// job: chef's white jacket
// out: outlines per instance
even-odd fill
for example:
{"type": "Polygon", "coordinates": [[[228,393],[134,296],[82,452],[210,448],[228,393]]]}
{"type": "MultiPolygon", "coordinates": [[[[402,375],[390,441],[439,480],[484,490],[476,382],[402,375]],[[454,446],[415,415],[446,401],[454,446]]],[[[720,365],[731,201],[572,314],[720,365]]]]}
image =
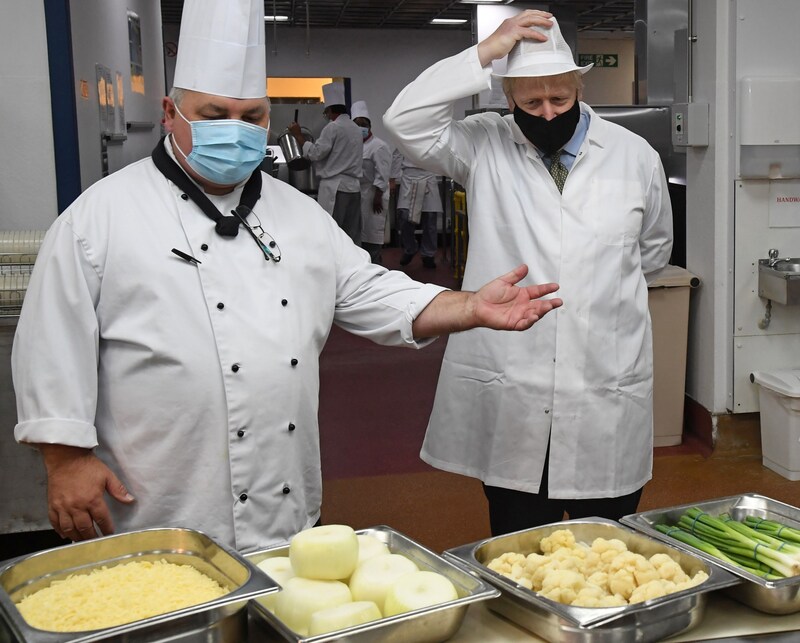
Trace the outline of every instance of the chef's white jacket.
{"type": "MultiPolygon", "coordinates": [[[[94,449],[137,499],[128,506],[109,500],[117,531],[164,526],[196,528],[230,546],[243,551],[283,541],[320,518],[321,484],[318,420],[319,356],[333,323],[381,344],[415,346],[411,326],[414,318],[442,288],[418,283],[372,263],[310,197],[263,173],[263,194],[253,209],[265,231],[276,241],[281,262],[268,261],[243,228],[235,238],[218,236],[211,221],[146,159],[124,168],[90,187],[53,223],[40,249],[19,321],[12,357],[19,420],[14,433],[20,442],[62,444],[94,449]],[[201,261],[197,266],[171,253],[173,247],[201,261]]],[[[225,214],[239,202],[241,186],[228,196],[211,198],[225,214]]]]}
{"type": "Polygon", "coordinates": [[[314,163],[314,169],[319,181],[317,201],[326,211],[332,214],[337,191],[352,193],[360,192],[360,179],[362,172],[363,139],[360,128],[350,118],[347,114],[340,114],[336,119],[325,125],[316,141],[306,141],[303,146],[303,155],[314,163]]]}
{"type": "Polygon", "coordinates": [[[617,497],[637,490],[652,476],[652,340],[645,275],[666,265],[672,248],[671,208],[663,169],[657,153],[640,137],[599,117],[584,103],[580,109],[590,117],[589,128],[561,195],[535,148],[528,142],[512,118],[491,112],[453,121],[454,101],[488,88],[491,69],[481,67],[475,46],[430,68],[401,92],[383,119],[406,155],[427,169],[453,178],[467,189],[469,244],[463,287],[467,290],[524,262],[531,270],[523,283],[559,282],[564,305],[523,333],[504,333],[474,330],[450,336],[421,458],[441,469],[479,478],[489,485],[531,492],[539,491],[547,445],[550,439],[549,496],[556,498],[617,497]]]}
{"type": "Polygon", "coordinates": [[[361,241],[379,245],[384,243],[386,221],[389,203],[389,185],[391,162],[391,150],[385,141],[373,135],[363,143],[362,168],[362,176],[360,180],[362,227],[361,241]],[[383,212],[377,213],[373,211],[373,197],[375,188],[382,191],[383,212]]]}

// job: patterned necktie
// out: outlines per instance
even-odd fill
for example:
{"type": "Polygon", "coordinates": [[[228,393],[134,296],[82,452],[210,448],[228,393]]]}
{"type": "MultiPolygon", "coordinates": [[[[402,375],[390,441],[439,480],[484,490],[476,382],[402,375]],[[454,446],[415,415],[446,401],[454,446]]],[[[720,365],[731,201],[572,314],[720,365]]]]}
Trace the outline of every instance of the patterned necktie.
{"type": "Polygon", "coordinates": [[[554,180],[559,192],[563,192],[563,188],[568,174],[568,171],[566,167],[560,160],[563,151],[561,150],[553,154],[550,166],[549,171],[554,180]]]}

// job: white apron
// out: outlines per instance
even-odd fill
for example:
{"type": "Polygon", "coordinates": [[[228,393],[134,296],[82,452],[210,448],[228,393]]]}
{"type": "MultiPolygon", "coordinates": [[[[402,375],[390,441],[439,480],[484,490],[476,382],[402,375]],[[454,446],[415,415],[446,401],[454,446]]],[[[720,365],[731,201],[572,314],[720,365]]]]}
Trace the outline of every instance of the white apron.
{"type": "Polygon", "coordinates": [[[362,224],[362,242],[381,245],[384,243],[388,218],[388,211],[390,198],[389,183],[391,168],[391,151],[386,143],[373,135],[364,144],[362,174],[360,181],[362,224]],[[376,188],[382,190],[382,201],[383,211],[379,213],[374,212],[373,205],[373,200],[376,188]]]}
{"type": "Polygon", "coordinates": [[[338,187],[341,182],[341,177],[336,176],[334,177],[320,179],[317,194],[317,202],[329,214],[333,213],[338,187]]]}

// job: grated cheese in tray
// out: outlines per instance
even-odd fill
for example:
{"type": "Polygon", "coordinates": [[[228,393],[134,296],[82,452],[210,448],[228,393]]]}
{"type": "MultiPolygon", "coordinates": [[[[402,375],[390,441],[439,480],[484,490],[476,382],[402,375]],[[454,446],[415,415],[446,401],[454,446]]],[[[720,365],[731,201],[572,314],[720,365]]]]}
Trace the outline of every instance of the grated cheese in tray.
{"type": "Polygon", "coordinates": [[[17,605],[19,612],[31,626],[47,631],[70,632],[103,629],[151,617],[202,603],[225,595],[229,592],[215,581],[192,566],[170,563],[162,559],[155,561],[140,561],[96,569],[86,575],[72,575],[62,580],[53,581],[50,585],[23,598],[17,605]]]}

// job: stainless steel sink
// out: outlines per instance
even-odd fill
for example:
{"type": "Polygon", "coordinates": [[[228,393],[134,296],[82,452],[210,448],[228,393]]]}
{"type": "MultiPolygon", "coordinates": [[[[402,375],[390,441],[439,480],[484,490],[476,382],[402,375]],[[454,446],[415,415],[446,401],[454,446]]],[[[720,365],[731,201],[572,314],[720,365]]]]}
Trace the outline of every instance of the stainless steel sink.
{"type": "Polygon", "coordinates": [[[800,273],[800,258],[790,258],[777,261],[772,267],[776,270],[780,272],[796,273],[800,273]]]}
{"type": "Polygon", "coordinates": [[[758,290],[759,296],[780,304],[789,305],[800,304],[800,258],[787,258],[783,259],[759,259],[758,290]]]}

